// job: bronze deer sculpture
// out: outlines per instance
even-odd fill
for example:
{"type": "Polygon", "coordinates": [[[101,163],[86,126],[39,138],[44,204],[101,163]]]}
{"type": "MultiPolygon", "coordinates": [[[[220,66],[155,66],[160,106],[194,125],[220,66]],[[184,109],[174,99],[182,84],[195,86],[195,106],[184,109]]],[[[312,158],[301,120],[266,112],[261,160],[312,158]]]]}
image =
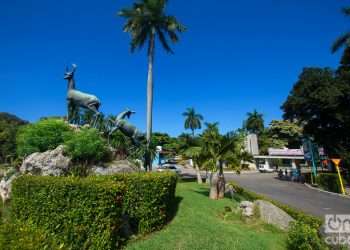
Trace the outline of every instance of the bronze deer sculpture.
{"type": "Polygon", "coordinates": [[[96,123],[97,120],[100,115],[99,108],[101,104],[100,100],[94,95],[93,95],[76,90],[74,76],[77,66],[78,65],[72,64],[72,69],[70,72],[67,67],[64,75],[64,79],[68,81],[67,99],[68,107],[68,122],[71,123],[72,117],[72,113],[74,110],[78,110],[78,112],[81,107],[82,108],[90,110],[94,113],[95,117],[94,122],[93,120],[92,126],[95,127],[96,123]]]}
{"type": "Polygon", "coordinates": [[[123,134],[131,139],[134,145],[140,145],[140,140],[144,139],[144,135],[138,131],[138,129],[127,121],[126,118],[129,119],[131,115],[135,113],[135,112],[129,109],[126,109],[126,110],[118,114],[115,120],[109,120],[112,124],[112,126],[109,133],[109,136],[115,131],[119,129],[123,134]]]}

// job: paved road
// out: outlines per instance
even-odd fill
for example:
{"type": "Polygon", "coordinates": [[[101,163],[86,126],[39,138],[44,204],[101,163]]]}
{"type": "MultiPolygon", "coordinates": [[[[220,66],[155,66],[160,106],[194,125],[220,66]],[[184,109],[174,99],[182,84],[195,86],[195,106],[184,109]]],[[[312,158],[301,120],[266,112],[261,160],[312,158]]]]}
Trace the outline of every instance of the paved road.
{"type": "Polygon", "coordinates": [[[247,173],[239,175],[233,174],[225,174],[226,181],[233,180],[243,187],[260,194],[264,195],[281,202],[302,210],[308,213],[324,218],[324,214],[350,214],[350,199],[341,197],[311,189],[302,184],[282,181],[275,178],[276,174],[247,173]]]}

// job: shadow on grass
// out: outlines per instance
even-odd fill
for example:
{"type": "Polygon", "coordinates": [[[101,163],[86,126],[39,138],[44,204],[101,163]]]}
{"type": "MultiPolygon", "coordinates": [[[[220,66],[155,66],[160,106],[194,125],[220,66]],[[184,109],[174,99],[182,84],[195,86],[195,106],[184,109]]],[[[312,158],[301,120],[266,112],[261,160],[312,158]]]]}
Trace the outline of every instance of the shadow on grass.
{"type": "MultiPolygon", "coordinates": [[[[234,202],[240,203],[241,201],[248,200],[248,199],[243,196],[236,193],[225,192],[224,198],[228,199],[234,202]]],[[[194,192],[202,195],[206,197],[209,197],[209,186],[205,187],[200,187],[200,190],[195,190],[194,192]]]]}
{"type": "Polygon", "coordinates": [[[180,204],[183,199],[183,197],[177,196],[170,205],[167,215],[167,224],[169,224],[177,214],[179,207],[180,204]]]}

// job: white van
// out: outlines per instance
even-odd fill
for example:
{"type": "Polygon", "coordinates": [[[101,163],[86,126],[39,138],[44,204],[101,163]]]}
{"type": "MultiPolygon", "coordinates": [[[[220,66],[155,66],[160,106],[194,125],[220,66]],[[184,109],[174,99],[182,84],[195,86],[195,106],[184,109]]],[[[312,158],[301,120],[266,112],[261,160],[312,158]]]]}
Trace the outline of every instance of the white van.
{"type": "Polygon", "coordinates": [[[268,172],[266,173],[270,173],[274,172],[274,168],[272,167],[270,162],[269,159],[258,159],[257,161],[258,169],[261,173],[268,172]]]}

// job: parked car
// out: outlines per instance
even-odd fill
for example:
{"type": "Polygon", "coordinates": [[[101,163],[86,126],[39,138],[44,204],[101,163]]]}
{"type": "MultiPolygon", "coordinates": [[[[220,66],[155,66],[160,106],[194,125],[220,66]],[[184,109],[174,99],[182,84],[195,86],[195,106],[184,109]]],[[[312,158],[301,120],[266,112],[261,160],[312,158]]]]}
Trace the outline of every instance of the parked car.
{"type": "Polygon", "coordinates": [[[181,168],[178,166],[174,164],[165,164],[161,166],[156,170],[159,172],[170,171],[174,172],[178,174],[181,174],[181,168]]]}
{"type": "Polygon", "coordinates": [[[265,173],[270,173],[274,172],[274,169],[272,168],[268,159],[263,159],[258,162],[258,170],[262,173],[267,172],[265,173]]]}

